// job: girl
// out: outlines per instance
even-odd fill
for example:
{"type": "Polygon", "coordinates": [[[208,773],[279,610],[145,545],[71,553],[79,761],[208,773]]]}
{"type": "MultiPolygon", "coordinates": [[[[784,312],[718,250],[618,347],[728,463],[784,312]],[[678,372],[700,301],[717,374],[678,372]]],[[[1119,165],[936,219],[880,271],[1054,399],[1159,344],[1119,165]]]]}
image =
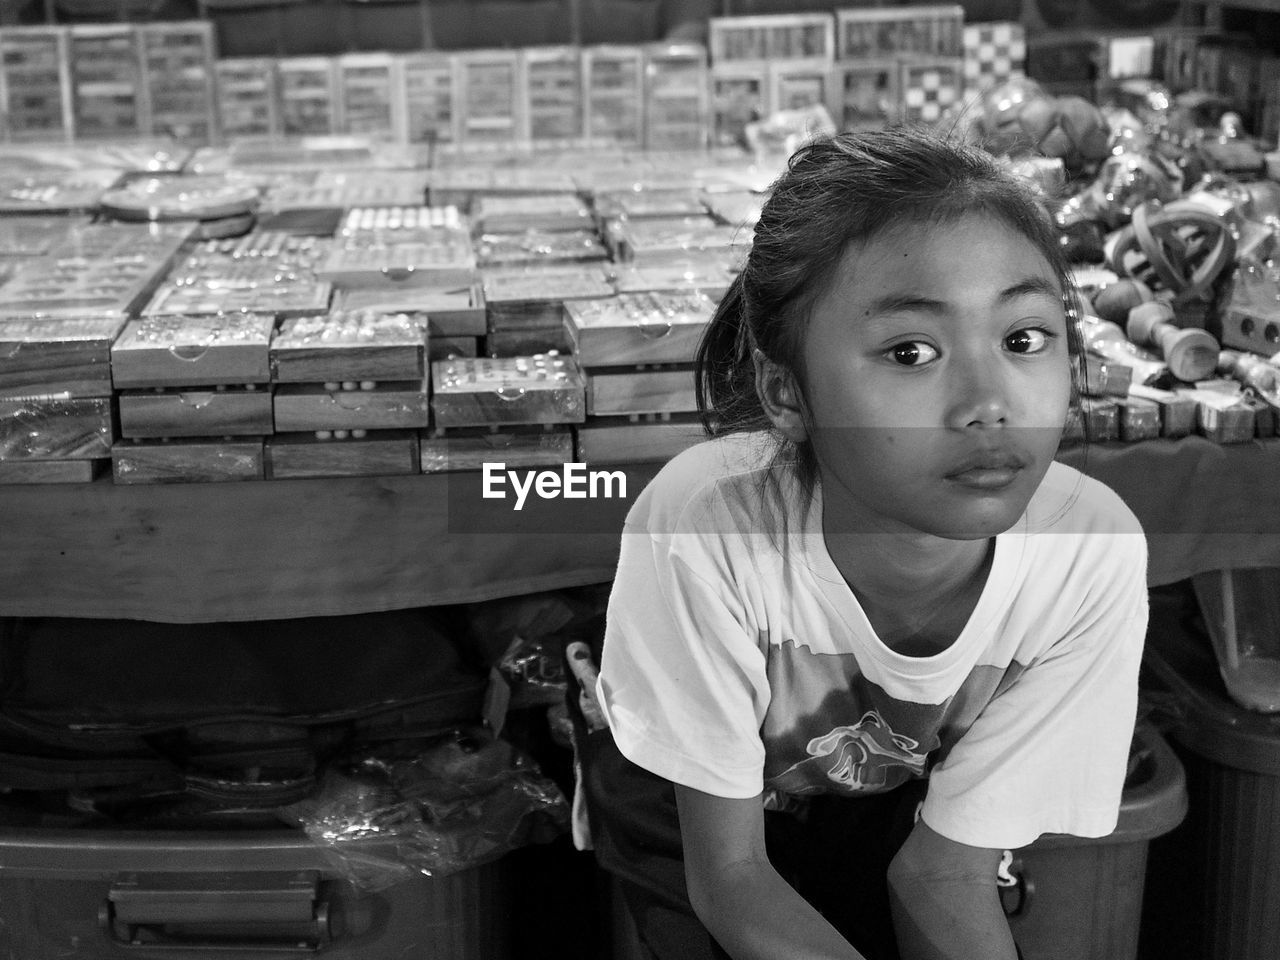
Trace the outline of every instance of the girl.
{"type": "Polygon", "coordinates": [[[983,153],[921,131],[895,130],[831,138],[799,150],[763,210],[746,267],[722,302],[699,352],[699,391],[715,437],[672,460],[641,494],[628,516],[607,622],[597,693],[610,729],[592,738],[583,759],[596,853],[619,878],[644,944],[657,957],[810,958],[1013,958],[1016,950],[995,887],[1000,854],[1050,832],[1098,838],[1115,827],[1135,714],[1137,668],[1146,625],[1145,542],[1134,516],[1110,490],[1053,460],[1072,401],[1079,339],[1058,238],[1030,192],[983,153]]]}

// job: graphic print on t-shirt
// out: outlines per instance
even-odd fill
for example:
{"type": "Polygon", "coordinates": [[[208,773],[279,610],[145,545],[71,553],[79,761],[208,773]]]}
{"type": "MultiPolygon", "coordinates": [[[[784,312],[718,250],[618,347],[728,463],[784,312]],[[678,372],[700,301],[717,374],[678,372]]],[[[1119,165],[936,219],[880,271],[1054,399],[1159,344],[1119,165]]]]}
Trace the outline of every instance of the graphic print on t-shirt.
{"type": "Polygon", "coordinates": [[[856,724],[837,727],[825,735],[810,740],[806,748],[810,758],[794,764],[774,781],[775,787],[785,792],[799,792],[790,788],[798,777],[800,786],[810,779],[804,770],[805,766],[815,766],[825,770],[826,778],[850,792],[877,791],[885,789],[894,767],[904,767],[913,776],[923,775],[927,761],[926,754],[918,752],[919,743],[910,737],[895,733],[875,709],[866,711],[856,724]]]}

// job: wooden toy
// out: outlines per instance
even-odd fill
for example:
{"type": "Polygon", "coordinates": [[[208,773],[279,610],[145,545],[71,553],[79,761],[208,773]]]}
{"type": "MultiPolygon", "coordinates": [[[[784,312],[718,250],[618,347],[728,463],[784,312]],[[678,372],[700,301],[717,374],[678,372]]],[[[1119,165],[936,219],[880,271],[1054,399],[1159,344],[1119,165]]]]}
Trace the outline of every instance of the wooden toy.
{"type": "Polygon", "coordinates": [[[963,95],[963,61],[956,57],[921,57],[901,60],[901,117],[909,122],[933,123],[939,121],[948,109],[959,102],[963,95]]]}
{"type": "Polygon", "coordinates": [[[198,439],[177,441],[161,440],[143,440],[127,441],[114,445],[111,451],[113,481],[117,484],[135,484],[189,482],[220,482],[264,479],[263,440],[246,438],[237,440],[198,439]]]}
{"type": "Polygon", "coordinates": [[[222,136],[227,139],[259,136],[272,137],[280,132],[275,60],[270,58],[229,58],[217,60],[214,67],[216,79],[218,120],[222,136]]]}
{"type": "Polygon", "coordinates": [[[318,439],[314,433],[274,435],[265,441],[265,471],[267,479],[285,479],[323,477],[412,475],[419,472],[419,441],[417,432],[410,430],[377,430],[358,437],[318,439]]]}
{"type": "Polygon", "coordinates": [[[1135,383],[1130,387],[1130,398],[1149,400],[1158,404],[1160,411],[1160,437],[1174,439],[1190,435],[1196,428],[1198,407],[1194,400],[1179,393],[1135,383]]]}
{"type": "Polygon", "coordinates": [[[536,145],[573,144],[583,138],[583,57],[579,48],[571,46],[549,47],[527,47],[521,51],[522,88],[526,98],[524,109],[527,120],[528,138],[536,145]]]}
{"type": "Polygon", "coordinates": [[[714,311],[714,303],[706,294],[695,290],[677,293],[631,293],[604,300],[573,301],[566,305],[575,355],[584,367],[682,363],[692,362],[698,345],[714,311]]]}
{"type": "Polygon", "coordinates": [[[424,52],[404,55],[399,59],[402,104],[400,112],[404,119],[405,137],[410,144],[449,144],[458,140],[458,123],[456,66],[452,56],[445,53],[424,52]]]}
{"type": "Polygon", "coordinates": [[[709,201],[703,191],[687,188],[642,190],[606,191],[595,194],[593,204],[597,217],[604,219],[664,218],[706,215],[709,201]]]}
{"type": "Polygon", "coordinates": [[[1159,437],[1161,433],[1160,405],[1154,401],[1136,397],[1125,397],[1115,399],[1119,420],[1119,438],[1125,442],[1138,442],[1159,437]]]}
{"type": "Polygon", "coordinates": [[[458,90],[458,141],[466,145],[513,144],[528,140],[527,119],[522,106],[527,100],[522,87],[522,75],[519,52],[512,50],[474,50],[455,54],[458,90]]]}
{"type": "Polygon", "coordinates": [[[281,134],[286,137],[311,136],[333,134],[338,131],[338,102],[334,59],[326,57],[288,57],[277,60],[278,111],[281,134]]]}
{"type": "Polygon", "coordinates": [[[645,142],[646,149],[704,149],[708,143],[710,108],[706,48],[696,44],[659,44],[645,45],[645,88],[644,92],[645,142]]]}
{"type": "Polygon", "coordinates": [[[835,57],[835,22],[829,12],[722,17],[711,17],[708,23],[710,60],[714,65],[743,62],[766,62],[783,60],[804,61],[820,67],[829,67],[835,57]]]}
{"type": "Polygon", "coordinates": [[[611,227],[610,240],[615,249],[615,259],[648,264],[687,260],[692,256],[713,252],[745,254],[742,248],[752,240],[736,227],[724,226],[706,215],[699,217],[661,218],[615,221],[611,227]]]}
{"type": "Polygon", "coordinates": [[[101,397],[111,395],[110,347],[126,321],[122,315],[104,318],[16,319],[0,320],[0,398],[36,394],[63,394],[69,397],[101,397]]]}
{"type": "Polygon", "coordinates": [[[1273,407],[1280,408],[1280,369],[1262,358],[1249,354],[1224,349],[1218,355],[1217,372],[1235,379],[1245,387],[1255,396],[1273,407]]]}
{"type": "MultiPolygon", "coordinates": [[[[453,358],[473,358],[479,355],[482,341],[480,337],[449,336],[445,337],[429,337],[427,345],[427,361],[431,362],[453,358]]],[[[427,320],[426,315],[422,314],[423,322],[427,320]]]]}
{"type": "Polygon", "coordinates": [[[472,203],[470,217],[477,231],[488,233],[511,233],[526,230],[537,230],[550,232],[590,230],[595,226],[591,209],[576,193],[547,193],[535,195],[517,196],[478,195],[472,203]]]}
{"type": "Polygon", "coordinates": [[[7,27],[0,30],[0,97],[3,103],[3,130],[7,140],[71,140],[73,133],[73,115],[69,53],[69,30],[64,27],[7,27]]]}
{"type": "Polygon", "coordinates": [[[464,230],[444,228],[423,236],[406,235],[403,240],[377,239],[372,237],[347,239],[334,247],[327,260],[316,269],[316,276],[345,288],[369,286],[405,288],[431,287],[441,289],[466,287],[476,276],[476,260],[468,234],[464,230]]]}
{"type": "Polygon", "coordinates": [[[1130,385],[1133,380],[1133,367],[1099,357],[1093,354],[1086,354],[1084,358],[1085,374],[1082,390],[1084,394],[1097,397],[1114,396],[1123,397],[1128,395],[1130,385]]]}
{"type": "Polygon", "coordinates": [[[536,426],[524,427],[516,425],[497,428],[460,428],[445,430],[424,431],[421,436],[421,470],[425,473],[482,469],[485,463],[502,462],[509,469],[552,467],[574,461],[574,439],[570,429],[553,429],[536,426]]]}
{"type": "Polygon", "coordinates": [[[275,390],[274,415],[276,431],[283,432],[353,430],[410,429],[426,427],[430,424],[429,384],[424,380],[373,382],[369,381],[316,384],[282,384],[275,390]]]}
{"type": "Polygon", "coordinates": [[[15,258],[16,262],[21,263],[27,258],[46,254],[64,240],[73,227],[79,229],[88,224],[86,220],[73,217],[62,217],[15,215],[0,218],[0,256],[15,258]]]}
{"type": "Polygon", "coordinates": [[[960,5],[907,6],[836,10],[836,46],[838,60],[853,60],[911,55],[958,57],[963,55],[963,30],[964,10],[960,5]]]}
{"type": "Polygon", "coordinates": [[[1220,392],[1214,389],[1179,388],[1176,393],[1195,402],[1197,432],[1215,443],[1224,444],[1245,443],[1253,440],[1256,432],[1256,415],[1253,409],[1243,402],[1238,390],[1220,392]]]}
{"type": "Polygon", "coordinates": [[[733,279],[730,259],[715,251],[693,255],[686,259],[653,264],[645,263],[613,264],[610,269],[613,284],[618,294],[654,292],[697,291],[717,304],[733,279]]]}
{"type": "Polygon", "coordinates": [[[111,349],[112,378],[117,390],[129,387],[178,387],[220,384],[262,384],[270,381],[269,346],[276,319],[270,314],[235,313],[226,315],[148,316],[129,321],[111,349]]]}
{"type": "Polygon", "coordinates": [[[1162,300],[1138,305],[1130,311],[1127,326],[1128,337],[1139,345],[1156,347],[1173,374],[1177,379],[1189,382],[1206,379],[1213,375],[1218,361],[1219,345],[1216,339],[1204,330],[1193,328],[1181,329],[1173,324],[1174,315],[1172,307],[1162,300]]]}
{"type": "Polygon", "coordinates": [[[341,220],[349,219],[351,208],[396,207],[422,207],[426,197],[427,171],[380,171],[375,178],[354,171],[334,170],[277,178],[265,192],[261,209],[277,212],[287,210],[318,208],[334,209],[341,220]]]}
{"type": "Polygon", "coordinates": [[[585,382],[576,361],[568,356],[546,354],[527,357],[463,359],[440,361],[432,364],[434,424],[439,427],[482,426],[513,423],[537,424],[582,422],[585,417],[585,382]]]}
{"type": "Polygon", "coordinates": [[[0,400],[0,461],[22,459],[67,460],[102,458],[108,456],[114,436],[114,415],[112,398],[106,397],[69,398],[42,394],[0,400]]]}
{"type": "Polygon", "coordinates": [[[608,253],[595,232],[583,230],[559,232],[536,231],[482,234],[475,239],[474,244],[478,265],[482,267],[508,265],[535,265],[607,259],[608,253]]]}
{"type": "Polygon", "coordinates": [[[251,384],[247,387],[191,390],[122,390],[118,396],[121,436],[127,438],[238,436],[261,436],[273,432],[271,391],[251,384]]]}
{"type": "Polygon", "coordinates": [[[400,141],[405,139],[406,120],[402,112],[403,101],[400,92],[403,84],[399,61],[388,53],[362,52],[345,54],[336,58],[335,65],[338,105],[336,131],[345,134],[365,135],[375,138],[400,141]]]}
{"type": "Polygon", "coordinates": [[[1085,437],[1090,442],[1106,442],[1120,439],[1119,411],[1115,402],[1109,398],[1084,396],[1079,399],[1085,437]]]}
{"type": "Polygon", "coordinates": [[[386,289],[375,287],[338,290],[333,308],[338,311],[353,311],[370,310],[386,313],[423,313],[427,318],[430,341],[440,337],[482,337],[486,330],[486,307],[482,288],[479,281],[470,284],[456,288],[443,290],[429,287],[418,290],[386,289]]]}
{"type": "Polygon", "coordinates": [[[129,25],[99,24],[77,24],[70,27],[69,60],[75,136],[80,139],[138,136],[147,130],[144,84],[135,28],[129,25]]]}
{"type": "Polygon", "coordinates": [[[279,383],[308,383],[351,380],[359,381],[418,380],[426,376],[427,318],[422,314],[363,311],[336,311],[326,314],[284,319],[270,342],[270,362],[272,381],[279,383]]]}
{"type": "Polygon", "coordinates": [[[597,45],[583,48],[584,118],[584,132],[587,143],[592,146],[640,145],[644,138],[644,54],[641,46],[597,45]]]}
{"type": "Polygon", "coordinates": [[[604,368],[587,371],[587,414],[593,416],[607,416],[636,414],[697,412],[695,385],[692,367],[688,365],[638,366],[632,368],[604,368]]]}
{"type": "Polygon", "coordinates": [[[593,417],[577,428],[577,460],[591,464],[605,464],[665,461],[707,437],[698,416],[685,414],[655,414],[642,416],[618,417],[593,417]]]}
{"type": "Polygon", "coordinates": [[[559,326],[564,322],[566,302],[610,297],[614,291],[602,269],[589,266],[574,266],[568,269],[530,270],[492,268],[482,273],[487,309],[487,332],[535,327],[559,326]]]}
{"type": "Polygon", "coordinates": [[[1019,22],[984,22],[963,25],[962,38],[964,53],[964,75],[966,92],[984,90],[1025,75],[1026,45],[1025,27],[1019,22]]]}
{"type": "Polygon", "coordinates": [[[143,131],[146,135],[172,137],[183,142],[200,144],[212,142],[217,134],[216,120],[213,24],[205,20],[168,23],[146,23],[137,25],[137,42],[142,63],[145,125],[143,131]]]}

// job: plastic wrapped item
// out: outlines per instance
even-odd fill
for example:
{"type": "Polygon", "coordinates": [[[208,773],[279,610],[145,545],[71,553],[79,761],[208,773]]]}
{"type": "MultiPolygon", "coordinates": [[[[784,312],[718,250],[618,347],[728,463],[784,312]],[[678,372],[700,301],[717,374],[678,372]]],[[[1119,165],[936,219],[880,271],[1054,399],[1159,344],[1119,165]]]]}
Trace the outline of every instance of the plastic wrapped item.
{"type": "Polygon", "coordinates": [[[1183,189],[1183,176],[1176,164],[1154,153],[1129,152],[1110,156],[1103,163],[1098,174],[1090,186],[1063,204],[1056,213],[1057,222],[1064,227],[1081,220],[1093,220],[1115,229],[1131,221],[1134,209],[1151,200],[1166,203],[1179,199],[1183,189]]]}
{"type": "Polygon", "coordinates": [[[412,756],[390,758],[370,756],[325,774],[315,797],[283,809],[286,816],[295,819],[348,881],[363,890],[380,890],[415,874],[442,877],[490,862],[527,843],[547,841],[568,830],[569,806],[557,785],[542,776],[533,760],[482,728],[458,728],[412,756]]]}

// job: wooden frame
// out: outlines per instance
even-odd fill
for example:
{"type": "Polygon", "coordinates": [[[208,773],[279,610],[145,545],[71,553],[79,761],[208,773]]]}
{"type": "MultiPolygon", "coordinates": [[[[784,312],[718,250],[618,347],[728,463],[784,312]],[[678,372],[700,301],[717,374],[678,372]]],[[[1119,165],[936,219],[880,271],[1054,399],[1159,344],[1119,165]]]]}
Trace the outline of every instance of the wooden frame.
{"type": "Polygon", "coordinates": [[[645,46],[645,148],[650,149],[703,149],[707,144],[710,114],[709,77],[706,48],[698,44],[668,44],[659,43],[645,46]]]}
{"type": "Polygon", "coordinates": [[[584,135],[586,142],[592,146],[639,145],[644,141],[644,52],[641,46],[611,45],[597,45],[583,49],[584,135]]]}
{"type": "Polygon", "coordinates": [[[521,51],[521,88],[525,95],[524,109],[528,139],[539,146],[571,146],[581,142],[584,134],[584,62],[579,48],[565,45],[528,47],[521,51]]]}
{"type": "Polygon", "coordinates": [[[519,52],[514,50],[476,50],[455,54],[457,69],[458,138],[460,143],[472,146],[520,144],[528,139],[526,121],[522,106],[527,101],[522,86],[522,73],[519,52]]]}
{"type": "Polygon", "coordinates": [[[962,57],[964,8],[957,5],[944,5],[845,9],[836,12],[837,47],[838,59],[880,58],[907,55],[946,56],[962,57]]]}
{"type": "Polygon", "coordinates": [[[405,140],[410,144],[431,143],[455,143],[459,137],[459,110],[457,69],[453,56],[443,53],[416,53],[399,57],[400,105],[405,140]]]}
{"type": "Polygon", "coordinates": [[[332,134],[338,129],[339,119],[335,61],[328,57],[290,57],[277,60],[279,133],[286,137],[324,135],[332,134]]]}
{"type": "Polygon", "coordinates": [[[362,52],[339,55],[335,61],[337,96],[337,131],[342,134],[362,135],[399,142],[407,141],[403,81],[400,61],[389,53],[362,52]]]}
{"type": "Polygon", "coordinates": [[[70,140],[74,137],[74,114],[72,102],[69,51],[69,29],[61,27],[16,27],[0,29],[0,100],[4,121],[4,138],[12,141],[61,139],[70,140]],[[19,87],[26,102],[38,96],[48,109],[16,109],[13,98],[19,87]],[[29,84],[26,79],[43,77],[43,83],[29,84]]]}
{"type": "Polygon", "coordinates": [[[74,136],[78,139],[115,138],[137,136],[147,129],[145,85],[136,28],[131,25],[84,24],[71,26],[68,53],[70,72],[74,136]]]}
{"type": "Polygon", "coordinates": [[[835,60],[835,21],[830,13],[805,13],[710,18],[708,44],[711,63],[715,65],[783,60],[806,63],[818,66],[829,66],[835,60]]]}
{"type": "Polygon", "coordinates": [[[143,80],[142,89],[145,123],[144,134],[151,136],[170,136],[183,143],[210,143],[217,135],[214,63],[216,59],[213,23],[201,21],[139,24],[137,28],[137,48],[143,80]]]}

